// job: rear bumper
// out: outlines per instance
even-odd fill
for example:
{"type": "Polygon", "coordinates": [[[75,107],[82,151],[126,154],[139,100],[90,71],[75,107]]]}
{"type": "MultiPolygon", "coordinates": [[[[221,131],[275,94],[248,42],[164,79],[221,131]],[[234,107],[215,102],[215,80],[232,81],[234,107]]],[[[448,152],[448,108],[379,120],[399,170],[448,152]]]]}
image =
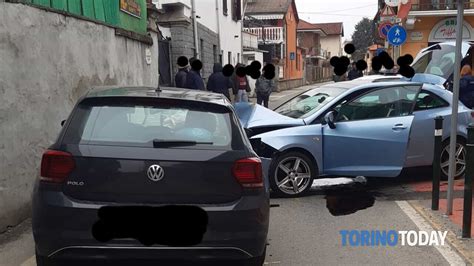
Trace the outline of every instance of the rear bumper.
{"type": "Polygon", "coordinates": [[[234,260],[248,259],[259,256],[263,253],[266,243],[269,221],[269,201],[267,193],[259,193],[255,195],[243,197],[237,202],[216,206],[200,206],[208,215],[208,226],[202,242],[196,246],[186,247],[173,247],[156,245],[146,246],[134,239],[118,239],[103,243],[96,240],[92,234],[92,226],[98,219],[97,213],[100,207],[114,205],[78,202],[67,197],[62,192],[45,190],[36,188],[33,199],[33,233],[36,245],[36,250],[38,255],[55,259],[88,259],[99,260],[132,259],[162,259],[169,260],[186,258],[192,260],[234,260]]]}

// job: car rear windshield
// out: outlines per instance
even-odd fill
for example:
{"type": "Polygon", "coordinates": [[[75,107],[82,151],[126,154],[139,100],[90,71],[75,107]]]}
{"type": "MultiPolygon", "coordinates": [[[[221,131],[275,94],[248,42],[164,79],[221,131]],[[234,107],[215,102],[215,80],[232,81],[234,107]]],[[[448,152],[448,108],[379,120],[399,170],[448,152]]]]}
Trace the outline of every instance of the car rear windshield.
{"type": "Polygon", "coordinates": [[[455,47],[451,45],[435,45],[428,50],[421,54],[415,61],[412,66],[416,73],[421,73],[437,75],[446,79],[453,73],[455,57],[455,47]]]}
{"type": "Polygon", "coordinates": [[[237,126],[233,115],[227,107],[209,103],[182,100],[147,98],[105,97],[107,98],[92,98],[84,100],[78,105],[63,139],[63,144],[103,145],[145,147],[153,147],[160,143],[170,143],[166,147],[205,149],[239,150],[243,149],[242,132],[237,126]]]}

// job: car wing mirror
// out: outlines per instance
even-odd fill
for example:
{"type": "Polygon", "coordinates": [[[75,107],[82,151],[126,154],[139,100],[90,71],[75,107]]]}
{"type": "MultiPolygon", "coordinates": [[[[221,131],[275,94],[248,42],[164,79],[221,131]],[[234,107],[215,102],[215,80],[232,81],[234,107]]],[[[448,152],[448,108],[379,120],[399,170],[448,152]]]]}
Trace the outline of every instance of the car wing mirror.
{"type": "Polygon", "coordinates": [[[61,122],[61,126],[65,126],[64,125],[66,121],[67,120],[62,120],[61,122]]]}
{"type": "Polygon", "coordinates": [[[328,124],[331,129],[335,129],[336,128],[335,121],[335,113],[334,111],[330,111],[332,112],[328,112],[324,117],[324,120],[326,124],[328,124]]]}

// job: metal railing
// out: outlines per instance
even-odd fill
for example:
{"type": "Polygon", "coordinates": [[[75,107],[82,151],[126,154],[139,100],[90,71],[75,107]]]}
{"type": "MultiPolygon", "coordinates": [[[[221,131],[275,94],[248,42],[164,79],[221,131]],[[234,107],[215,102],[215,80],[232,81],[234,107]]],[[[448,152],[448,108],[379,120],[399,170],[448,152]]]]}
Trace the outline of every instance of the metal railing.
{"type": "Polygon", "coordinates": [[[258,36],[258,42],[273,43],[280,43],[284,41],[283,28],[283,27],[260,27],[256,28],[245,28],[244,30],[258,36]]]}

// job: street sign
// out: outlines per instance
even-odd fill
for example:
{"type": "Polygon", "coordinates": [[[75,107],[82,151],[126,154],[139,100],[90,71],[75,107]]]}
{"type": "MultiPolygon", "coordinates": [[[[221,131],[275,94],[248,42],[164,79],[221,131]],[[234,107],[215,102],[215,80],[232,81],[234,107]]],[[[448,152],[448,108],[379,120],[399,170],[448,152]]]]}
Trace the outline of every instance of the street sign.
{"type": "Polygon", "coordinates": [[[400,46],[404,44],[406,42],[407,38],[407,33],[405,29],[401,26],[396,25],[392,27],[391,28],[387,35],[387,40],[389,43],[390,44],[394,46],[400,46]]]}
{"type": "Polygon", "coordinates": [[[400,1],[398,0],[385,0],[386,5],[390,6],[391,7],[398,7],[400,1]]]}
{"type": "Polygon", "coordinates": [[[380,24],[380,25],[378,29],[379,35],[379,36],[384,39],[388,38],[387,37],[387,35],[389,31],[393,25],[390,23],[384,23],[380,24]]]}
{"type": "Polygon", "coordinates": [[[396,15],[396,14],[393,8],[387,5],[385,5],[383,9],[380,10],[380,18],[382,19],[386,17],[395,17],[396,15]]]}

